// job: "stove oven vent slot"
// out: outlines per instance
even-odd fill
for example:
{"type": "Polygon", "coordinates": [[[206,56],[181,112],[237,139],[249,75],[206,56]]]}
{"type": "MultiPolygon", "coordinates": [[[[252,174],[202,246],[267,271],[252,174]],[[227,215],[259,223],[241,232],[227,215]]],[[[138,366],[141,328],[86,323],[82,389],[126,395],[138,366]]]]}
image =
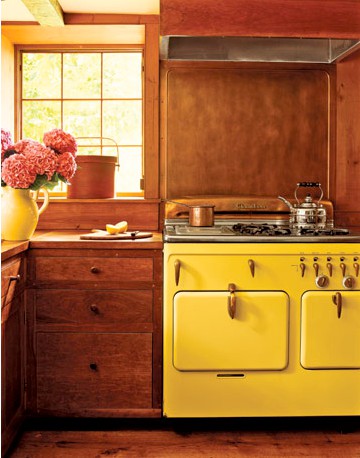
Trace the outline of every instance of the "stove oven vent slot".
{"type": "Polygon", "coordinates": [[[240,374],[236,373],[235,374],[231,373],[233,374],[217,374],[217,377],[220,378],[244,378],[245,376],[245,374],[241,373],[240,374]]]}

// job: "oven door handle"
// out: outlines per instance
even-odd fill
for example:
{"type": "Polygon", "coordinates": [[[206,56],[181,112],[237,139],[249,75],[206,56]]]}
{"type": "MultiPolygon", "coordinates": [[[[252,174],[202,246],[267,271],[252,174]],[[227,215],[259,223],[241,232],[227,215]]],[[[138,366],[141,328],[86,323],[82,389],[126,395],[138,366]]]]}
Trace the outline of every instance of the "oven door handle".
{"type": "Polygon", "coordinates": [[[233,319],[235,315],[236,311],[236,297],[235,295],[236,285],[232,283],[231,282],[228,286],[228,289],[230,293],[230,295],[228,298],[228,312],[231,319],[233,319]]]}
{"type": "Polygon", "coordinates": [[[180,278],[180,273],[181,263],[179,259],[177,259],[174,261],[175,275],[175,280],[176,286],[178,286],[180,278]]]}
{"type": "Polygon", "coordinates": [[[333,303],[337,306],[337,317],[339,318],[341,317],[342,309],[342,296],[340,292],[335,292],[337,293],[332,296],[333,303]]]}

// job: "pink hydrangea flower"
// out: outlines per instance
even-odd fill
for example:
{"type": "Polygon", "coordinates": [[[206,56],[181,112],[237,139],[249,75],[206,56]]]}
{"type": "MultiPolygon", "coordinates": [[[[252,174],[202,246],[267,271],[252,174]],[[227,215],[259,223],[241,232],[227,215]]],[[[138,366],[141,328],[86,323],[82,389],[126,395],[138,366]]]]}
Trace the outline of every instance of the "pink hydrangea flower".
{"type": "Polygon", "coordinates": [[[14,154],[2,162],[2,169],[2,174],[1,172],[2,180],[9,186],[15,188],[21,188],[25,189],[30,187],[29,186],[33,184],[36,178],[36,173],[30,169],[28,164],[27,157],[21,154],[14,154]]]}
{"type": "Polygon", "coordinates": [[[71,179],[74,175],[76,171],[77,167],[77,165],[74,157],[71,152],[67,152],[58,156],[57,161],[58,161],[57,166],[57,173],[63,177],[67,181],[71,179]]]}
{"type": "Polygon", "coordinates": [[[34,140],[30,139],[23,139],[14,144],[12,148],[14,150],[18,153],[20,154],[24,154],[35,153],[47,150],[45,146],[38,142],[34,140]]]}
{"type": "Polygon", "coordinates": [[[1,155],[1,162],[3,162],[5,152],[9,149],[12,144],[12,140],[11,133],[1,128],[1,148],[2,146],[1,155]]]}
{"type": "Polygon", "coordinates": [[[75,153],[77,149],[76,141],[72,135],[64,132],[60,129],[54,129],[43,136],[47,146],[31,139],[25,139],[21,140],[7,148],[7,145],[11,143],[11,139],[10,134],[2,131],[2,147],[4,150],[4,157],[2,163],[2,186],[7,185],[16,188],[29,188],[35,190],[39,189],[43,186],[52,189],[61,179],[68,180],[73,177],[77,168],[75,157],[75,153]]]}
{"type": "Polygon", "coordinates": [[[73,154],[75,157],[77,150],[77,144],[75,138],[70,134],[65,132],[61,129],[53,129],[50,131],[45,133],[43,137],[43,141],[46,146],[52,149],[57,153],[64,153],[68,152],[73,154]]]}
{"type": "Polygon", "coordinates": [[[42,175],[46,174],[48,179],[50,181],[56,170],[57,164],[57,157],[55,153],[51,150],[41,145],[42,148],[36,151],[34,150],[30,151],[25,154],[30,172],[34,172],[36,174],[42,175]]]}

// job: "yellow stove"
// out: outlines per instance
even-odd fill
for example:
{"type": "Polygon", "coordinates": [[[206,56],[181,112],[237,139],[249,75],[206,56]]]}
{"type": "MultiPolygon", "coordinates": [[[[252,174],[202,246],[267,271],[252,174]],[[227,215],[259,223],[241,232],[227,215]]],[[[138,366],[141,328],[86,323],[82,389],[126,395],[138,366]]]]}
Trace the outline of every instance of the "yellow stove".
{"type": "Polygon", "coordinates": [[[360,238],[347,234],[319,236],[305,238],[280,235],[275,240],[265,236],[255,239],[241,236],[230,241],[229,236],[216,234],[219,228],[211,228],[202,235],[203,230],[179,229],[175,221],[165,224],[164,269],[164,305],[163,414],[167,417],[256,417],[279,416],[355,416],[360,414],[360,278],[359,274],[360,238]],[[180,235],[190,233],[190,238],[180,235]]]}

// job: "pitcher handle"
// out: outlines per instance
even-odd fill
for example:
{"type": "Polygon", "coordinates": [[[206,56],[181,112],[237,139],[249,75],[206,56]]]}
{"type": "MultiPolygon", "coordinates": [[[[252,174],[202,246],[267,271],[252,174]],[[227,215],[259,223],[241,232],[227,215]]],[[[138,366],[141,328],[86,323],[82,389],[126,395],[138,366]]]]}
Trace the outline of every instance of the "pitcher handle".
{"type": "MultiPolygon", "coordinates": [[[[43,203],[39,209],[38,212],[38,216],[39,216],[45,211],[48,206],[49,202],[49,194],[47,189],[46,188],[42,188],[42,190],[44,194],[44,199],[43,203]]],[[[33,199],[36,201],[38,197],[39,191],[39,190],[33,192],[33,199]]]]}

